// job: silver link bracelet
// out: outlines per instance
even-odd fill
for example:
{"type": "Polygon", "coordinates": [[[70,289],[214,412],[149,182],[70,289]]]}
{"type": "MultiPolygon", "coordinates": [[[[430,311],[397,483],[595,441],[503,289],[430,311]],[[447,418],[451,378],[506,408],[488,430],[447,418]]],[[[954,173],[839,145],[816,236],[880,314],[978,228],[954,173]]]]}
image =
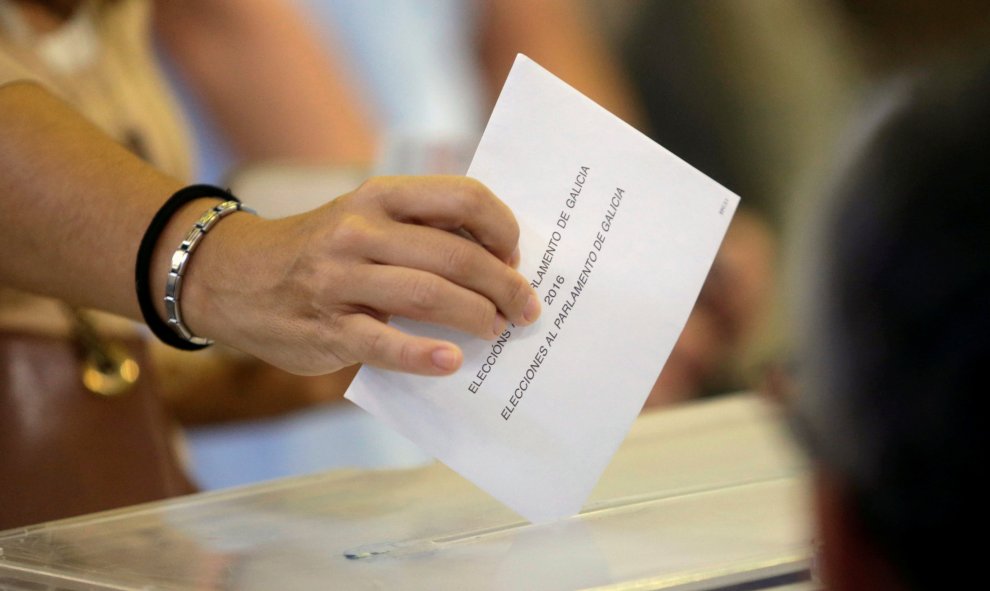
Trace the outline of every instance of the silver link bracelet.
{"type": "Polygon", "coordinates": [[[182,338],[196,345],[211,345],[213,341],[206,338],[195,336],[183,322],[180,304],[183,277],[192,254],[205,235],[223,218],[237,211],[256,213],[236,201],[225,201],[209,210],[201,216],[173,254],[165,289],[165,295],[164,299],[167,317],[167,324],[182,338]]]}

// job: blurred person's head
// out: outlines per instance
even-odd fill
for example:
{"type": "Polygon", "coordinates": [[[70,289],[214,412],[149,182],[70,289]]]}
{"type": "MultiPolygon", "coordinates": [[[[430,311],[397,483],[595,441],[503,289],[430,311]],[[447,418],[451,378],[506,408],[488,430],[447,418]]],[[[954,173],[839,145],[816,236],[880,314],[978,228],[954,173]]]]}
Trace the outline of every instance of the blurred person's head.
{"type": "Polygon", "coordinates": [[[913,88],[902,104],[871,137],[815,224],[819,229],[814,250],[799,273],[812,285],[800,311],[804,319],[799,365],[803,380],[797,403],[799,429],[813,455],[823,578],[829,589],[956,589],[955,581],[981,579],[983,493],[980,481],[990,448],[982,398],[990,377],[990,60],[984,59],[976,69],[944,70],[913,88]]]}

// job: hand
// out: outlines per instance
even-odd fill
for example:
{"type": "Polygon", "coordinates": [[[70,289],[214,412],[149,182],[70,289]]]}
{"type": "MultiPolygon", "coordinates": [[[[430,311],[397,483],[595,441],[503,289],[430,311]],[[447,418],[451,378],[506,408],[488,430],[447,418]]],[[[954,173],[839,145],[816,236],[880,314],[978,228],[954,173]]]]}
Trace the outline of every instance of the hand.
{"type": "Polygon", "coordinates": [[[539,316],[539,300],[525,279],[512,268],[518,263],[518,227],[510,210],[480,183],[465,177],[383,177],[369,180],[358,189],[312,212],[276,221],[237,213],[216,226],[192,259],[183,287],[183,312],[192,332],[221,341],[291,372],[305,375],[326,374],[357,363],[424,375],[446,375],[461,365],[462,353],[453,343],[408,335],[386,324],[391,315],[439,324],[490,339],[501,333],[509,322],[527,326],[539,316]]]}

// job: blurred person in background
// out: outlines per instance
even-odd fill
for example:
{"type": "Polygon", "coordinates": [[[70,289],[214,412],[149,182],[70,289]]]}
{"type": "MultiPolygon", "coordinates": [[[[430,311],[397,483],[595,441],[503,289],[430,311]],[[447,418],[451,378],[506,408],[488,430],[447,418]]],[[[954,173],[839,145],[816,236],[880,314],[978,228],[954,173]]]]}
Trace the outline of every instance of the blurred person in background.
{"type": "Polygon", "coordinates": [[[645,109],[647,134],[741,197],[741,203],[705,287],[670,362],[682,360],[661,375],[656,399],[671,401],[722,394],[752,387],[754,374],[768,350],[777,350],[787,329],[779,311],[782,299],[777,286],[777,263],[787,244],[780,241],[790,201],[828,176],[827,159],[837,131],[854,106],[862,74],[847,25],[834,5],[810,0],[721,0],[717,2],[657,2],[629,0],[596,2],[603,17],[614,14],[618,5],[626,11],[614,20],[615,38],[645,109]]]}
{"type": "Polygon", "coordinates": [[[990,165],[990,42],[976,48],[958,46],[922,71],[898,78],[884,88],[855,129],[829,200],[807,212],[804,255],[797,259],[795,314],[800,327],[797,365],[796,429],[813,458],[816,519],[820,546],[820,572],[827,589],[848,590],[962,589],[979,587],[982,544],[965,531],[979,531],[984,497],[979,483],[990,447],[983,418],[985,366],[990,350],[990,165]]]}
{"type": "MultiPolygon", "coordinates": [[[[727,233],[722,255],[734,253],[748,261],[732,269],[741,279],[734,290],[705,290],[691,321],[705,330],[685,331],[679,349],[690,350],[693,343],[708,356],[695,356],[715,370],[696,373],[690,391],[709,395],[751,386],[766,355],[785,348],[790,331],[785,312],[790,294],[774,280],[777,256],[786,257],[798,236],[789,236],[787,222],[836,174],[830,154],[845,150],[847,121],[855,116],[864,98],[884,91],[886,78],[923,65],[941,53],[985,39],[990,25],[987,4],[967,1],[886,3],[882,2],[792,0],[693,2],[626,1],[597,3],[603,16],[622,11],[615,20],[616,38],[643,104],[652,137],[738,194],[752,216],[739,217],[727,233]],[[718,311],[732,306],[750,310],[735,323],[718,311]]],[[[709,284],[715,283],[721,272],[716,261],[709,284]]]]}
{"type": "Polygon", "coordinates": [[[812,456],[820,573],[826,588],[845,590],[958,589],[979,587],[979,574],[967,565],[976,564],[982,547],[962,532],[961,523],[979,528],[982,496],[978,486],[988,444],[981,416],[983,366],[989,352],[990,261],[986,229],[990,221],[990,41],[990,5],[968,2],[925,3],[839,2],[840,12],[854,34],[869,84],[867,102],[843,137],[827,200],[796,206],[802,220],[792,238],[797,253],[791,262],[794,318],[798,335],[794,381],[773,379],[795,408],[795,429],[812,456]]]}

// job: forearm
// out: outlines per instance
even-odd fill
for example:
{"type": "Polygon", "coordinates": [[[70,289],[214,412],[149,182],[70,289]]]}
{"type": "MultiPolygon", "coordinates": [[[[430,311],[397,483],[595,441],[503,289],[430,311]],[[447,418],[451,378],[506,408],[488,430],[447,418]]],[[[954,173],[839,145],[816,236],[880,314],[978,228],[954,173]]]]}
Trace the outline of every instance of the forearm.
{"type": "Polygon", "coordinates": [[[278,0],[162,0],[155,4],[155,26],[160,38],[179,68],[233,144],[239,156],[247,160],[268,159],[289,159],[320,163],[370,164],[374,154],[373,131],[345,68],[321,44],[299,14],[290,6],[278,0]]]}
{"type": "MultiPolygon", "coordinates": [[[[460,365],[462,353],[453,343],[404,333],[382,322],[392,314],[447,326],[486,338],[495,338],[509,322],[528,326],[539,314],[539,299],[512,265],[518,263],[518,227],[509,209],[481,184],[464,177],[399,177],[370,180],[354,191],[306,214],[271,221],[237,212],[216,225],[195,252],[183,278],[181,313],[192,334],[226,343],[290,372],[314,375],[328,373],[359,363],[430,375],[450,374],[460,365]]],[[[34,84],[0,86],[0,250],[0,284],[135,318],[139,316],[133,278],[137,248],[152,217],[180,183],[154,170],[92,127],[68,107],[34,84]]],[[[164,317],[164,287],[171,256],[200,215],[218,202],[208,197],[188,203],[173,216],[158,239],[151,266],[151,296],[164,317]]]]}
{"type": "MultiPolygon", "coordinates": [[[[75,305],[96,308],[133,318],[141,318],[133,286],[136,253],[144,231],[157,209],[182,183],[161,173],[118,145],[41,87],[31,83],[16,83],[0,87],[0,228],[0,284],[61,299],[75,305]]],[[[181,211],[166,229],[155,255],[152,289],[163,294],[169,251],[179,243],[200,212],[191,207],[181,211]]]]}

